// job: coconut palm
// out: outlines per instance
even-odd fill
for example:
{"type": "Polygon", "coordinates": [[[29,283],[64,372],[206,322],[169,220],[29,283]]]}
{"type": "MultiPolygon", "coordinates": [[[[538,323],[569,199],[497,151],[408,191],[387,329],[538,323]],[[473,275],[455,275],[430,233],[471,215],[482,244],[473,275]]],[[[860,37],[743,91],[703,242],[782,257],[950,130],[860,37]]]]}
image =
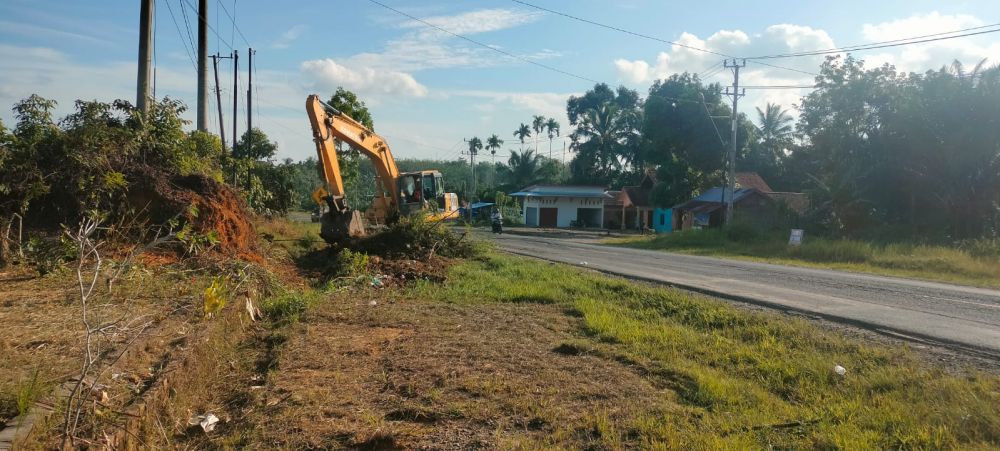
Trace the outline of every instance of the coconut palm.
{"type": "Polygon", "coordinates": [[[550,118],[546,121],[545,126],[547,133],[548,137],[550,141],[549,158],[552,159],[552,142],[555,137],[559,136],[560,130],[560,125],[554,118],[550,118]]]}
{"type": "Polygon", "coordinates": [[[757,131],[759,138],[759,142],[767,153],[769,158],[773,158],[776,161],[781,161],[785,156],[784,150],[791,142],[791,136],[793,131],[792,118],[788,115],[788,111],[782,109],[780,105],[767,103],[763,111],[758,107],[756,109],[758,116],[758,122],[757,131]]]}
{"type": "MultiPolygon", "coordinates": [[[[483,142],[477,137],[471,137],[467,142],[469,154],[473,156],[478,155],[479,151],[483,149],[483,142]]],[[[475,199],[478,187],[476,169],[475,171],[474,157],[470,160],[473,162],[471,167],[473,179],[473,190],[470,199],[475,199]]]]}
{"type": "Polygon", "coordinates": [[[522,146],[525,142],[526,138],[530,137],[532,133],[530,128],[527,124],[521,123],[518,127],[513,134],[516,138],[517,136],[522,146]]]}
{"type": "Polygon", "coordinates": [[[535,133],[535,145],[536,143],[535,151],[536,155],[538,152],[538,139],[541,135],[545,128],[546,118],[540,115],[533,115],[532,128],[535,133]]]}
{"type": "Polygon", "coordinates": [[[621,160],[619,151],[627,137],[627,133],[623,127],[621,110],[614,104],[606,103],[596,108],[587,109],[581,116],[573,138],[580,142],[576,147],[578,152],[583,158],[593,161],[598,172],[597,177],[606,179],[613,171],[622,169],[628,162],[621,160]]]}

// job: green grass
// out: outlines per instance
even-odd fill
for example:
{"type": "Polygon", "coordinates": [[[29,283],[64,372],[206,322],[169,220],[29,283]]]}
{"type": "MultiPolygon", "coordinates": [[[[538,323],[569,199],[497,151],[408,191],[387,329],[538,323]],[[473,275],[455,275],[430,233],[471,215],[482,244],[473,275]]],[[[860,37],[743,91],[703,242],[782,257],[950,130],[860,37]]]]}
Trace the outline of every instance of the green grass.
{"type": "Polygon", "coordinates": [[[576,348],[604,349],[603,355],[637,368],[655,384],[675,393],[678,413],[669,417],[644,414],[641,405],[625,420],[612,424],[596,411],[593,429],[610,449],[624,442],[642,444],[642,448],[733,449],[785,448],[864,449],[984,449],[1000,446],[1000,377],[972,372],[959,375],[926,364],[903,349],[868,345],[778,314],[749,312],[727,304],[672,289],[653,287],[564,266],[515,257],[488,254],[453,266],[447,284],[417,283],[409,295],[455,303],[539,303],[559,305],[580,318],[582,339],[572,345],[576,348]],[[846,376],[838,376],[833,369],[838,364],[847,368],[846,376]]]}
{"type": "Polygon", "coordinates": [[[787,246],[787,236],[761,235],[739,229],[730,230],[712,229],[708,230],[679,232],[648,237],[632,237],[606,240],[608,244],[644,249],[661,250],[688,254],[745,259],[773,263],[833,269],[912,278],[994,288],[1000,288],[1000,257],[994,253],[940,246],[913,244],[893,244],[881,245],[855,240],[819,238],[807,236],[801,247],[787,246]]]}

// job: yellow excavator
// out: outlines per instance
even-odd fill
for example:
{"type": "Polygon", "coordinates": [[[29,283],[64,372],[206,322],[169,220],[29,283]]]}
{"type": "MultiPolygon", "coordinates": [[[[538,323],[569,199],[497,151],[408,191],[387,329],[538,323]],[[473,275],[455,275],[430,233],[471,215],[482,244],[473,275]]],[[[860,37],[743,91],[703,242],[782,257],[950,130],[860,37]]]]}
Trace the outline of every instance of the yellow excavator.
{"type": "Polygon", "coordinates": [[[325,185],[317,189],[314,196],[323,200],[329,209],[320,216],[321,238],[330,243],[341,243],[352,237],[360,237],[366,235],[370,229],[393,222],[401,216],[425,211],[427,219],[437,221],[458,218],[458,199],[456,193],[445,193],[441,172],[433,170],[400,173],[391,151],[383,138],[342,112],[320,100],[314,93],[307,98],[306,105],[325,185]],[[374,166],[377,174],[376,195],[364,214],[348,205],[340,168],[337,157],[336,140],[345,142],[369,158],[374,166]]]}

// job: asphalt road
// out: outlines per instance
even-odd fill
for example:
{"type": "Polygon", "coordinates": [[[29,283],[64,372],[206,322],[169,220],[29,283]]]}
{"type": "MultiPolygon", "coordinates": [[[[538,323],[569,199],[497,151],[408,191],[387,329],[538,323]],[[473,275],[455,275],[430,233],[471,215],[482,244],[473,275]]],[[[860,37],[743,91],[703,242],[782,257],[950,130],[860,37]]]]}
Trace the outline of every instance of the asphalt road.
{"type": "Polygon", "coordinates": [[[500,248],[512,253],[561,262],[633,278],[668,284],[712,295],[816,316],[922,341],[926,341],[1000,357],[1000,291],[937,283],[836,271],[786,266],[607,246],[594,243],[592,239],[543,236],[525,236],[505,234],[494,237],[500,248]]]}

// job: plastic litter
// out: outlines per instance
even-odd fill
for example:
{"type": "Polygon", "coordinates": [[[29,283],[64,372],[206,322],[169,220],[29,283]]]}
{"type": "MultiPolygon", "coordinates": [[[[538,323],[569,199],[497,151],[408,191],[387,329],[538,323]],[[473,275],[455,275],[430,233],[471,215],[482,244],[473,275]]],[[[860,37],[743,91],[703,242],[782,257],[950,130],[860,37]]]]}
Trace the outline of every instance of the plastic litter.
{"type": "Polygon", "coordinates": [[[207,413],[203,415],[196,415],[191,417],[188,422],[189,426],[199,425],[203,430],[206,433],[212,432],[219,421],[219,418],[212,413],[207,413]]]}
{"type": "Polygon", "coordinates": [[[378,288],[383,286],[382,277],[383,276],[373,276],[371,280],[371,286],[378,288]]]}
{"type": "Polygon", "coordinates": [[[840,376],[845,376],[847,369],[838,364],[834,366],[834,372],[840,376]]]}
{"type": "Polygon", "coordinates": [[[370,300],[368,304],[369,306],[373,306],[377,305],[377,301],[373,300],[370,300]]]}

